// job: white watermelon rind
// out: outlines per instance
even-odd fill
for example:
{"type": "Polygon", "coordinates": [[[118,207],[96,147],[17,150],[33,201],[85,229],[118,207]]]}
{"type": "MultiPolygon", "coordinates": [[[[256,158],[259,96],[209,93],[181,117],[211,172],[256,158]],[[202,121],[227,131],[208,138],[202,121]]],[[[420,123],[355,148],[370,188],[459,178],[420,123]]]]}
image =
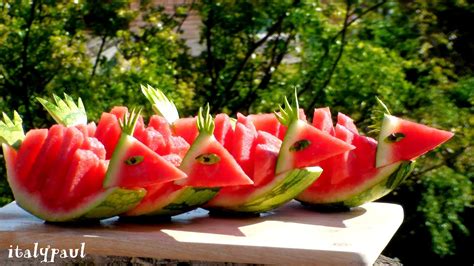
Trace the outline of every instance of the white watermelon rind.
{"type": "Polygon", "coordinates": [[[314,194],[309,191],[305,191],[295,198],[305,205],[320,209],[333,210],[347,209],[359,206],[365,203],[374,201],[386,195],[392,191],[401,183],[402,183],[411,172],[414,166],[414,161],[402,161],[379,168],[379,172],[374,176],[365,182],[360,184],[355,187],[347,187],[343,190],[333,191],[330,192],[331,196],[320,194],[314,194]]]}
{"type": "Polygon", "coordinates": [[[126,134],[122,133],[113,151],[103,183],[104,188],[108,188],[116,186],[119,180],[118,179],[119,174],[118,172],[122,163],[126,159],[125,156],[130,146],[136,141],[135,138],[126,134]]]}
{"type": "Polygon", "coordinates": [[[12,159],[8,155],[7,149],[12,149],[4,143],[2,146],[4,152],[4,156],[7,167],[7,180],[12,190],[16,202],[21,208],[39,218],[49,222],[70,222],[78,220],[91,219],[103,219],[112,217],[131,209],[137,205],[146,194],[145,189],[122,189],[117,187],[107,189],[83,199],[81,203],[72,209],[64,210],[50,208],[45,205],[41,199],[39,193],[33,193],[25,191],[17,181],[15,174],[9,166],[13,164],[12,159]]]}
{"type": "Polygon", "coordinates": [[[393,152],[390,143],[386,143],[386,139],[391,133],[396,133],[400,125],[400,121],[398,118],[391,115],[385,114],[382,123],[378,139],[378,142],[376,150],[376,160],[375,164],[376,168],[378,168],[389,164],[392,160],[393,152]]]}
{"type": "Polygon", "coordinates": [[[313,183],[321,174],[323,170],[319,167],[316,166],[290,170],[276,176],[271,182],[264,186],[257,189],[246,198],[241,197],[238,193],[234,196],[232,195],[217,197],[209,202],[209,204],[204,206],[204,208],[216,213],[260,213],[272,210],[279,207],[295,198],[299,194],[313,183]]]}
{"type": "Polygon", "coordinates": [[[287,130],[280,149],[277,160],[275,171],[276,174],[283,173],[293,168],[294,157],[294,153],[290,151],[291,146],[297,141],[299,140],[298,137],[299,135],[297,134],[301,129],[305,127],[306,122],[301,120],[297,120],[290,124],[287,130]]]}

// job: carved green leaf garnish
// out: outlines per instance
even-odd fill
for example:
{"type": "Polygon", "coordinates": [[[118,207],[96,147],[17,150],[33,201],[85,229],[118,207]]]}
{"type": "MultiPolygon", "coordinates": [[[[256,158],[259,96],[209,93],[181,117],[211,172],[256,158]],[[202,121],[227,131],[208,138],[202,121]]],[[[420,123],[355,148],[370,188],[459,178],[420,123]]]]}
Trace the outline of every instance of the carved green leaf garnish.
{"type": "Polygon", "coordinates": [[[285,99],[284,108],[281,106],[279,106],[280,112],[274,112],[275,115],[281,124],[288,126],[294,121],[297,121],[299,118],[299,105],[297,95],[297,91],[295,88],[294,97],[294,101],[291,106],[288,100],[286,96],[285,95],[284,101],[285,99]]]}
{"type": "Polygon", "coordinates": [[[400,132],[396,132],[398,133],[393,133],[387,136],[384,140],[385,142],[390,143],[395,143],[400,141],[405,138],[405,134],[404,134],[400,132]]]}
{"type": "Polygon", "coordinates": [[[119,120],[119,123],[122,130],[122,133],[126,134],[130,136],[134,136],[133,135],[134,130],[141,112],[141,110],[140,108],[137,112],[135,109],[132,109],[132,111],[124,116],[124,118],[119,120]]]}
{"type": "Polygon", "coordinates": [[[78,98],[77,105],[75,102],[70,96],[65,93],[63,99],[54,94],[53,95],[54,102],[38,97],[36,98],[43,106],[54,119],[56,122],[65,126],[73,126],[81,124],[87,124],[87,115],[81,98],[78,98]]]}
{"type": "Polygon", "coordinates": [[[389,109],[385,103],[378,97],[376,95],[376,100],[379,105],[375,107],[373,111],[372,112],[370,120],[372,121],[372,124],[368,126],[369,130],[369,134],[373,135],[377,135],[380,131],[382,122],[385,115],[386,114],[391,115],[391,113],[389,109]]]}
{"type": "Polygon", "coordinates": [[[210,114],[210,110],[209,103],[207,103],[206,107],[204,112],[202,107],[201,106],[198,113],[197,122],[197,127],[200,134],[204,133],[210,135],[212,135],[214,131],[215,125],[213,118],[210,114]]]}
{"type": "Polygon", "coordinates": [[[298,151],[304,150],[305,149],[311,145],[311,141],[304,139],[302,140],[296,141],[289,149],[289,151],[293,152],[298,151]]]}
{"type": "Polygon", "coordinates": [[[174,103],[166,97],[166,96],[161,90],[153,88],[149,85],[145,86],[141,85],[141,90],[142,92],[152,105],[154,112],[161,116],[165,118],[168,123],[171,124],[175,122],[175,121],[179,119],[179,115],[176,107],[174,103]]]}
{"type": "Polygon", "coordinates": [[[0,144],[5,143],[14,148],[17,149],[20,147],[21,143],[25,137],[22,125],[22,120],[18,113],[14,110],[13,120],[8,117],[4,112],[3,115],[3,119],[0,119],[0,144]]]}
{"type": "Polygon", "coordinates": [[[381,99],[376,96],[377,97],[375,97],[377,101],[381,106],[384,110],[386,114],[391,115],[391,113],[387,106],[385,104],[381,99]]]}
{"type": "Polygon", "coordinates": [[[130,157],[124,161],[125,164],[130,165],[136,165],[140,163],[144,160],[144,156],[136,155],[138,156],[134,156],[130,157]]]}
{"type": "Polygon", "coordinates": [[[209,154],[202,154],[196,157],[195,160],[200,163],[206,165],[212,165],[217,163],[220,161],[220,157],[216,154],[212,153],[207,153],[209,154]]]}

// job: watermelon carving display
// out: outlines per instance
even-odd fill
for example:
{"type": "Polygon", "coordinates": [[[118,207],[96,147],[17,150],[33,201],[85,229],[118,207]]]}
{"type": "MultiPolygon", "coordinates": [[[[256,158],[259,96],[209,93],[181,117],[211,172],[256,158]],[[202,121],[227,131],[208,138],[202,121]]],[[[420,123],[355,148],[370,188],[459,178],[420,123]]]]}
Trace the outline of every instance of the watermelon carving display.
{"type": "Polygon", "coordinates": [[[337,123],[333,128],[329,108],[315,109],[315,113],[326,113],[326,115],[315,115],[313,119],[313,125],[321,128],[328,134],[333,134],[340,139],[355,146],[355,149],[338,156],[333,157],[321,162],[321,166],[324,171],[319,181],[313,184],[296,198],[304,204],[321,209],[339,210],[357,206],[378,199],[392,191],[406,178],[413,168],[415,159],[448,140],[452,137],[453,133],[429,127],[395,117],[385,113],[378,140],[361,135],[350,117],[341,113],[337,114],[337,123]]]}
{"type": "Polygon", "coordinates": [[[349,116],[339,113],[334,127],[329,107],[315,109],[311,124],[298,104],[296,92],[291,103],[285,98],[284,106],[273,114],[237,114],[236,119],[224,114],[217,114],[214,119],[209,112],[209,105],[200,109],[196,117],[180,118],[175,105],[161,91],[148,86],[141,86],[142,91],[151,104],[154,112],[147,123],[139,112],[120,105],[102,114],[98,123],[88,122],[84,105],[80,99],[76,102],[66,94],[63,99],[53,95],[53,101],[37,98],[57,123],[49,128],[31,129],[25,135],[19,114],[14,111],[13,120],[4,114],[0,126],[0,135],[7,171],[7,178],[18,206],[46,221],[61,222],[108,218],[114,216],[137,219],[144,217],[168,217],[201,207],[219,214],[256,214],[272,210],[293,199],[313,207],[338,209],[348,209],[377,199],[389,193],[405,179],[413,167],[415,159],[445,142],[453,136],[451,132],[435,129],[396,117],[387,112],[383,120],[377,141],[361,134],[353,120],[349,116]]]}

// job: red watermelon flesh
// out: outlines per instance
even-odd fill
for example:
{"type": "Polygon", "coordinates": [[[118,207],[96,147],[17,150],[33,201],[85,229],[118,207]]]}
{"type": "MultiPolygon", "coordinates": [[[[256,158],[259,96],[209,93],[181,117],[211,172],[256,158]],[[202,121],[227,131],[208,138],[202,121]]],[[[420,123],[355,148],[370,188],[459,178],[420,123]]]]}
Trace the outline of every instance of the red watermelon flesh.
{"type": "Polygon", "coordinates": [[[148,128],[153,128],[159,132],[164,138],[164,139],[168,139],[172,134],[171,128],[169,124],[165,118],[161,116],[157,115],[152,115],[154,116],[151,116],[148,124],[148,128]]]}
{"type": "Polygon", "coordinates": [[[179,136],[186,140],[189,144],[192,144],[199,134],[196,123],[196,117],[190,117],[188,118],[181,118],[177,120],[173,123],[173,129],[174,135],[179,136]]]}
{"type": "Polygon", "coordinates": [[[254,163],[254,157],[253,157],[255,150],[257,136],[257,132],[255,131],[255,127],[251,126],[250,128],[245,126],[243,123],[237,122],[235,129],[231,154],[235,159],[240,166],[248,176],[253,175],[254,163]]]}
{"type": "Polygon", "coordinates": [[[116,155],[113,159],[117,158],[115,162],[110,164],[108,175],[112,178],[104,180],[104,187],[110,187],[117,186],[127,188],[142,187],[176,180],[186,178],[185,174],[145,145],[133,137],[127,135],[123,145],[119,150],[124,152],[116,155]]]}
{"type": "Polygon", "coordinates": [[[237,113],[237,123],[239,123],[250,129],[255,132],[256,132],[256,128],[255,126],[249,118],[244,115],[240,113],[237,113]]]}
{"type": "Polygon", "coordinates": [[[27,133],[18,151],[18,155],[16,160],[15,169],[19,180],[22,185],[26,185],[33,169],[33,165],[35,161],[39,159],[41,149],[48,135],[48,129],[34,129],[27,132],[27,133]]]}
{"type": "Polygon", "coordinates": [[[188,176],[183,183],[179,182],[180,185],[184,185],[196,187],[220,187],[253,184],[252,180],[248,177],[242,169],[237,163],[233,156],[212,136],[200,136],[196,141],[194,147],[191,147],[190,151],[185,157],[180,167],[188,176]],[[220,159],[217,163],[209,164],[202,163],[196,159],[202,155],[206,155],[211,154],[217,155],[220,159]]]}
{"type": "Polygon", "coordinates": [[[170,136],[168,140],[169,148],[169,154],[175,154],[183,158],[187,152],[189,150],[190,146],[182,137],[178,136],[170,136]]]}
{"type": "MultiPolygon", "coordinates": [[[[128,108],[124,106],[115,106],[111,109],[110,114],[116,115],[117,120],[123,120],[126,114],[127,116],[128,112],[128,108]]],[[[145,127],[144,120],[143,122],[143,117],[140,115],[137,121],[134,131],[133,136],[135,137],[140,136],[144,133],[145,127]]]]}
{"type": "Polygon", "coordinates": [[[56,158],[53,162],[54,167],[42,173],[44,178],[44,184],[41,189],[42,191],[43,198],[46,202],[49,201],[54,201],[58,199],[57,196],[58,191],[62,191],[63,187],[64,178],[66,178],[67,172],[73,156],[78,148],[82,146],[84,140],[84,136],[82,132],[75,127],[68,127],[64,129],[64,134],[62,144],[56,158]]]}
{"type": "Polygon", "coordinates": [[[176,167],[179,167],[182,161],[182,157],[177,154],[167,154],[169,155],[164,155],[163,158],[164,159],[172,164],[176,167]]]}
{"type": "Polygon", "coordinates": [[[256,143],[254,158],[254,171],[251,177],[254,182],[254,186],[259,186],[264,185],[271,181],[275,175],[275,169],[279,151],[282,143],[278,138],[266,132],[262,131],[258,131],[258,135],[256,143]]]}
{"type": "Polygon", "coordinates": [[[85,138],[83,143],[81,147],[81,149],[88,150],[92,151],[99,159],[104,160],[106,157],[106,151],[103,144],[96,138],[94,137],[89,137],[85,138]]]}
{"type": "Polygon", "coordinates": [[[154,128],[152,127],[147,127],[142,135],[136,137],[139,141],[143,143],[156,153],[160,155],[164,155],[169,154],[169,145],[163,135],[154,128]]]}
{"type": "MultiPolygon", "coordinates": [[[[357,148],[340,154],[328,159],[330,163],[331,171],[328,171],[330,175],[331,183],[336,183],[350,175],[350,170],[349,164],[353,161],[352,158],[353,153],[357,148]]],[[[352,144],[354,139],[356,137],[354,133],[343,126],[337,124],[335,128],[335,137],[347,143],[348,144],[352,144]]],[[[322,178],[325,173],[327,168],[323,168],[323,172],[320,178],[322,178]]]]}
{"type": "Polygon", "coordinates": [[[317,165],[321,161],[353,149],[355,148],[351,145],[346,143],[323,132],[300,120],[302,126],[299,129],[297,141],[304,140],[308,140],[311,144],[306,148],[302,150],[293,152],[293,162],[294,168],[300,168],[317,165]]]}
{"type": "Polygon", "coordinates": [[[312,125],[316,128],[324,132],[326,132],[333,136],[335,135],[335,131],[332,120],[331,113],[329,107],[325,107],[323,108],[316,108],[314,111],[313,119],[312,121],[312,125]]]}
{"type": "Polygon", "coordinates": [[[86,125],[85,124],[81,124],[74,126],[82,132],[85,137],[93,137],[95,134],[97,127],[95,123],[94,122],[90,122],[90,123],[86,125]]]}
{"type": "Polygon", "coordinates": [[[234,130],[230,121],[229,115],[225,114],[217,114],[214,121],[215,122],[215,126],[214,135],[217,141],[223,145],[227,150],[231,150],[231,148],[233,140],[234,130]]]}
{"type": "Polygon", "coordinates": [[[357,148],[351,151],[350,150],[349,165],[349,173],[363,173],[375,168],[375,162],[377,145],[377,141],[369,137],[364,136],[355,134],[353,140],[351,144],[357,148]]]}
{"type": "Polygon", "coordinates": [[[248,119],[252,122],[255,127],[257,131],[263,131],[268,133],[274,136],[278,136],[280,127],[281,124],[273,113],[266,113],[262,114],[257,114],[247,115],[248,119]]]}
{"type": "Polygon", "coordinates": [[[103,160],[100,160],[93,152],[88,150],[78,149],[75,152],[69,164],[68,171],[61,183],[61,189],[57,191],[61,194],[59,195],[55,195],[62,199],[70,199],[61,204],[62,206],[71,207],[74,203],[87,196],[102,190],[102,183],[105,176],[106,169],[106,165],[103,160]],[[72,197],[69,195],[75,195],[72,197]]]}
{"type": "Polygon", "coordinates": [[[64,127],[60,125],[54,125],[48,130],[48,135],[42,147],[36,160],[34,161],[31,173],[28,177],[27,183],[25,185],[30,192],[38,191],[42,189],[44,184],[45,180],[49,178],[46,174],[52,174],[50,171],[56,167],[55,163],[59,153],[64,137],[64,127]]]}
{"type": "Polygon", "coordinates": [[[337,118],[337,124],[341,125],[345,127],[351,131],[356,134],[359,134],[358,130],[352,119],[348,116],[342,113],[338,113],[337,118]]]}
{"type": "Polygon", "coordinates": [[[110,159],[117,144],[119,140],[121,133],[121,129],[118,121],[116,116],[112,114],[108,113],[102,113],[102,115],[97,126],[97,131],[96,129],[95,137],[104,145],[106,152],[106,159],[110,159]]]}
{"type": "Polygon", "coordinates": [[[376,157],[376,166],[380,167],[400,161],[413,160],[433,149],[450,139],[454,134],[451,132],[437,129],[413,122],[389,115],[385,115],[381,131],[378,142],[376,157]],[[401,137],[395,141],[389,141],[390,135],[394,136],[396,134],[401,134],[401,137]]]}
{"type": "Polygon", "coordinates": [[[109,113],[114,115],[118,118],[116,119],[122,119],[128,112],[128,108],[124,106],[113,106],[109,113]]]}

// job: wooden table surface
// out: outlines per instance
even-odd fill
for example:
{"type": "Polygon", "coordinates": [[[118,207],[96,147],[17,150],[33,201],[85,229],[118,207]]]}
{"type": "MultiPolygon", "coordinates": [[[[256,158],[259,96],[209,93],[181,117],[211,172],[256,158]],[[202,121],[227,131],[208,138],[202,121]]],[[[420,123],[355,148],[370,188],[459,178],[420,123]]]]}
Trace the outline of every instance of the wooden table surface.
{"type": "Polygon", "coordinates": [[[209,217],[207,211],[200,209],[176,216],[171,221],[159,223],[134,223],[122,221],[116,218],[107,219],[95,224],[81,225],[59,225],[45,223],[19,208],[14,202],[0,209],[0,262],[9,259],[6,251],[17,246],[23,249],[31,249],[36,242],[41,247],[49,246],[61,249],[78,248],[81,243],[85,243],[85,253],[90,254],[159,258],[179,260],[293,265],[298,264],[331,264],[340,265],[344,264],[369,265],[373,264],[403,221],[403,209],[399,205],[384,203],[368,203],[349,212],[335,213],[321,213],[306,209],[295,201],[261,217],[243,218],[225,218],[209,217]]]}

